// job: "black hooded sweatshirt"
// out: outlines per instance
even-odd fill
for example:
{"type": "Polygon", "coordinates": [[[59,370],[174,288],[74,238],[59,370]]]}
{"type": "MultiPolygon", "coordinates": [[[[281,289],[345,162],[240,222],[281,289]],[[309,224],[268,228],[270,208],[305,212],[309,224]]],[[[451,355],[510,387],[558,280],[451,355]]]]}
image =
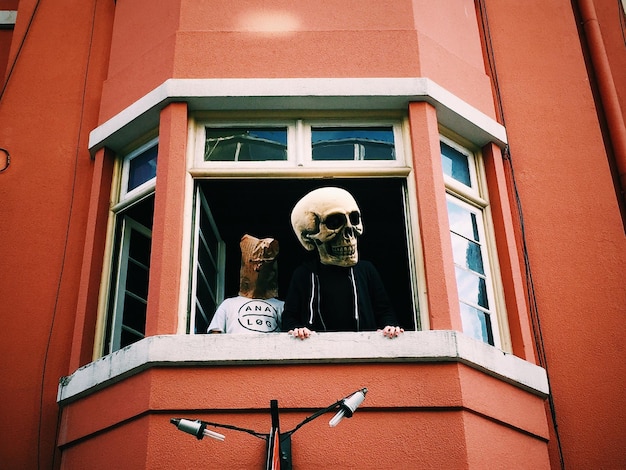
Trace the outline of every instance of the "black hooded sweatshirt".
{"type": "Polygon", "coordinates": [[[306,327],[314,331],[373,331],[389,326],[398,326],[398,322],[383,285],[381,278],[374,266],[369,261],[359,261],[354,267],[342,267],[322,264],[318,260],[314,263],[306,263],[298,267],[293,273],[282,316],[282,330],[287,331],[297,328],[306,327]]]}

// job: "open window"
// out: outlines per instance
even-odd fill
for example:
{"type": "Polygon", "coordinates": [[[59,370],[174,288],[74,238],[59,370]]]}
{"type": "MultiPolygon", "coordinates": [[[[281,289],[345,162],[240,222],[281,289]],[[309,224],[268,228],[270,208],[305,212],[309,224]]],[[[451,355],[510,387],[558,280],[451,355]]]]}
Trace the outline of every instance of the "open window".
{"type": "Polygon", "coordinates": [[[312,190],[324,186],[338,186],[352,193],[361,210],[365,231],[358,241],[360,258],[371,261],[379,271],[402,326],[409,330],[419,328],[413,257],[407,177],[410,170],[405,163],[401,120],[387,120],[361,122],[353,120],[318,120],[294,119],[285,121],[233,122],[200,122],[197,127],[195,154],[192,172],[194,176],[194,221],[192,247],[191,285],[188,314],[188,333],[204,333],[217,305],[225,298],[236,296],[239,288],[240,240],[245,233],[260,238],[270,237],[278,240],[280,247],[278,259],[279,298],[286,298],[292,272],[309,257],[316,256],[303,248],[293,232],[290,221],[291,211],[298,200],[312,190]]]}
{"type": "Polygon", "coordinates": [[[317,255],[308,252],[302,247],[293,232],[290,222],[290,213],[296,202],[308,192],[322,186],[337,186],[348,190],[355,198],[362,213],[364,232],[358,241],[360,258],[371,261],[379,271],[402,326],[408,329],[415,329],[416,321],[410,274],[411,264],[408,248],[405,204],[406,178],[347,178],[331,179],[258,178],[250,179],[226,178],[197,180],[196,184],[199,196],[196,200],[197,207],[210,207],[212,224],[202,220],[196,221],[196,227],[210,225],[214,234],[218,233],[223,244],[225,262],[217,264],[224,267],[222,273],[213,271],[213,260],[199,254],[207,250],[202,237],[196,237],[195,260],[196,283],[193,296],[195,333],[204,333],[215,309],[214,300],[218,303],[225,297],[236,296],[239,288],[239,272],[241,256],[239,243],[242,236],[247,233],[259,238],[271,237],[277,239],[280,245],[278,262],[279,298],[285,299],[291,274],[307,257],[317,255]],[[218,276],[212,281],[223,297],[215,297],[212,290],[203,287],[206,270],[218,276]],[[199,304],[212,307],[198,308],[199,304]]]}
{"type": "Polygon", "coordinates": [[[151,243],[154,206],[154,193],[158,147],[155,139],[128,154],[122,161],[118,201],[112,209],[114,221],[114,232],[106,320],[102,349],[104,354],[118,350],[145,337],[146,312],[150,266],[151,243]]]}

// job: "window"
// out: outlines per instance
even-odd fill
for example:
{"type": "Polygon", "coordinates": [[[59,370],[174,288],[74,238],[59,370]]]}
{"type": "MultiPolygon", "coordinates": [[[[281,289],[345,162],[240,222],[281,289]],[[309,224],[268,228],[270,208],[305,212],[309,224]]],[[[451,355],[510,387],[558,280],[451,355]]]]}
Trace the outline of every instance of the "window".
{"type": "Polygon", "coordinates": [[[217,305],[225,298],[237,295],[239,286],[240,250],[239,243],[242,236],[247,233],[259,238],[271,237],[279,240],[278,273],[279,297],[285,299],[292,271],[306,259],[315,255],[304,250],[291,229],[290,214],[296,202],[309,191],[321,186],[339,186],[349,191],[355,198],[361,210],[364,223],[364,234],[359,240],[359,256],[374,263],[381,275],[402,325],[409,330],[418,327],[416,289],[411,280],[414,266],[408,199],[407,175],[410,170],[405,164],[401,121],[358,122],[310,121],[297,119],[284,122],[200,122],[197,127],[195,157],[192,172],[194,179],[194,218],[188,323],[188,333],[204,333],[217,305]]]}
{"type": "Polygon", "coordinates": [[[152,221],[154,209],[154,192],[158,146],[155,139],[129,154],[123,160],[122,164],[118,204],[113,207],[114,223],[113,263],[110,282],[111,287],[108,302],[106,328],[103,349],[104,354],[115,351],[143,338],[145,334],[146,311],[149,277],[152,221]]]}
{"type": "Polygon", "coordinates": [[[219,232],[204,191],[198,186],[195,195],[196,199],[194,219],[194,238],[193,243],[196,248],[194,252],[193,266],[192,291],[194,295],[190,298],[193,314],[188,315],[188,324],[187,331],[195,333],[205,333],[209,325],[217,306],[224,300],[225,244],[219,232]]]}
{"type": "Polygon", "coordinates": [[[401,125],[398,121],[384,121],[369,123],[348,120],[336,121],[324,121],[295,119],[290,121],[282,122],[204,123],[198,126],[197,148],[195,168],[237,167],[240,172],[247,168],[327,167],[330,175],[333,168],[349,167],[357,170],[370,167],[401,167],[405,165],[401,125]],[[259,162],[264,162],[263,167],[259,166],[259,162]],[[357,160],[361,165],[354,165],[357,160]]]}
{"type": "Polygon", "coordinates": [[[489,249],[485,223],[487,203],[482,197],[477,158],[473,153],[443,137],[440,144],[442,164],[447,193],[447,206],[453,255],[463,329],[465,334],[492,345],[500,346],[500,339],[496,311],[494,289],[494,278],[488,255],[489,249]]]}
{"type": "Polygon", "coordinates": [[[285,128],[216,128],[206,127],[206,140],[204,156],[205,161],[252,161],[287,160],[287,132],[285,128]]]}
{"type": "Polygon", "coordinates": [[[311,131],[312,157],[313,161],[328,160],[395,160],[395,152],[393,127],[314,127],[311,131]]]}
{"type": "MultiPolygon", "coordinates": [[[[406,329],[420,329],[417,264],[411,201],[415,201],[404,139],[405,122],[401,120],[359,121],[313,120],[296,119],[287,121],[229,122],[202,121],[196,124],[189,165],[190,181],[189,255],[187,291],[186,333],[204,334],[217,306],[227,297],[236,296],[239,290],[240,240],[245,233],[260,238],[270,237],[279,240],[278,273],[279,298],[285,299],[292,272],[303,262],[317,254],[304,251],[292,230],[289,215],[296,202],[310,191],[322,186],[341,186],[354,196],[362,212],[364,232],[359,241],[359,258],[371,261],[379,271],[402,326],[406,329]]],[[[106,354],[124,347],[144,337],[150,268],[150,253],[158,145],[155,139],[121,158],[119,185],[113,212],[111,259],[102,352],[106,354]]],[[[483,180],[480,157],[442,135],[440,145],[442,166],[446,188],[447,208],[461,315],[464,333],[492,345],[501,346],[498,316],[499,307],[492,254],[488,203],[482,194],[483,180]]]]}

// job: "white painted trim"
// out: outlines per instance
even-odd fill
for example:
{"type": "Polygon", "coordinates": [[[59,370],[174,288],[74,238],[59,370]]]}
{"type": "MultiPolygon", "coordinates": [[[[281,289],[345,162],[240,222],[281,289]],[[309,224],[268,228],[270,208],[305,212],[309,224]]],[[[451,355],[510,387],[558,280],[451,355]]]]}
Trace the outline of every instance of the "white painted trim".
{"type": "Polygon", "coordinates": [[[17,11],[15,10],[0,10],[0,28],[4,26],[14,26],[16,22],[17,15],[17,11]]]}
{"type": "Polygon", "coordinates": [[[406,332],[398,338],[391,340],[383,337],[379,332],[339,333],[327,333],[317,334],[304,341],[294,339],[285,333],[274,334],[224,335],[168,335],[148,337],[123,349],[110,354],[82,367],[69,376],[60,379],[57,399],[60,404],[64,405],[151,367],[227,366],[252,365],[334,363],[414,363],[459,362],[542,397],[549,393],[546,371],[542,368],[455,331],[432,331],[406,332]]]}
{"type": "Polygon", "coordinates": [[[492,141],[503,147],[507,142],[506,131],[499,123],[428,78],[285,78],[269,79],[254,78],[250,79],[169,79],[93,130],[90,135],[89,149],[93,152],[104,146],[117,150],[139,135],[158,126],[159,110],[171,102],[187,101],[190,111],[219,110],[362,110],[406,110],[409,102],[426,101],[436,107],[440,123],[480,146],[492,141]]]}

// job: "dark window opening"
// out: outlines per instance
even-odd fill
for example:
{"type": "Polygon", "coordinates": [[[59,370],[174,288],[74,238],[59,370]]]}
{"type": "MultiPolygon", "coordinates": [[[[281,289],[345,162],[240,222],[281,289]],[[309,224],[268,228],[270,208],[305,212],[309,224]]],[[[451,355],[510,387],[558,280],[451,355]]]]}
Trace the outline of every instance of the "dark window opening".
{"type": "Polygon", "coordinates": [[[344,188],[352,194],[358,203],[363,218],[364,232],[359,241],[359,258],[371,261],[379,271],[402,326],[406,329],[415,329],[415,318],[411,280],[404,203],[406,182],[405,178],[346,178],[342,179],[235,179],[203,180],[198,183],[211,211],[220,234],[226,245],[225,287],[224,294],[226,298],[236,296],[239,290],[240,248],[239,243],[242,236],[247,233],[259,238],[271,237],[279,240],[280,252],[278,260],[279,298],[284,299],[288,290],[291,274],[306,258],[317,255],[305,250],[300,244],[291,227],[290,216],[292,208],[301,197],[312,190],[324,186],[336,186],[344,188]]]}

